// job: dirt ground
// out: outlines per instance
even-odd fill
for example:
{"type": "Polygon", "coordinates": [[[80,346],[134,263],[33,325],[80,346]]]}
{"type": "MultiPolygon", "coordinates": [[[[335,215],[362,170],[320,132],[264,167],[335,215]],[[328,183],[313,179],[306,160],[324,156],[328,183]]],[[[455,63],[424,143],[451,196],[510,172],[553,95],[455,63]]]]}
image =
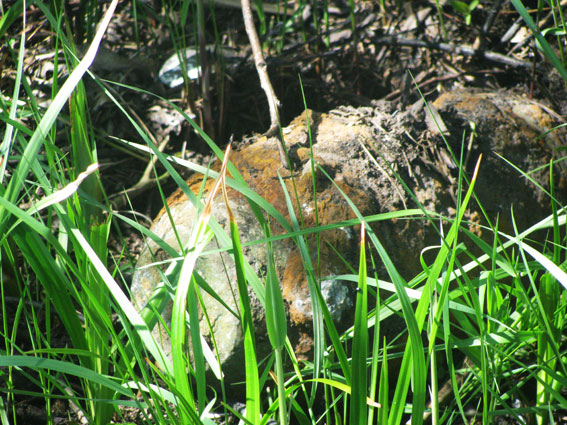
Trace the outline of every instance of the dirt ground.
{"type": "MultiPolygon", "coordinates": [[[[404,2],[401,8],[387,2],[385,11],[374,1],[356,1],[354,12],[355,32],[350,21],[348,2],[331,0],[328,9],[328,25],[323,20],[323,11],[308,7],[284,31],[281,16],[266,14],[269,33],[264,37],[268,71],[281,104],[280,113],[281,123],[284,127],[304,110],[304,99],[310,109],[323,112],[342,105],[363,106],[378,98],[398,102],[401,108],[413,104],[423,95],[427,100],[434,100],[443,92],[463,87],[479,87],[485,89],[511,89],[517,93],[543,101],[561,115],[567,110],[567,95],[564,84],[553,69],[533,47],[533,41],[522,36],[522,28],[510,39],[509,34],[518,15],[507,1],[497,9],[491,2],[484,2],[472,12],[470,25],[466,23],[464,16],[448,6],[437,12],[433,2],[423,1],[404,2]]],[[[112,93],[159,143],[164,143],[166,152],[181,155],[193,161],[206,163],[211,151],[185,119],[165,102],[149,94],[154,93],[172,102],[189,115],[222,147],[231,135],[239,142],[245,136],[266,131],[270,124],[267,102],[259,83],[239,9],[235,7],[217,7],[214,13],[206,9],[206,38],[208,43],[215,43],[215,32],[220,44],[240,52],[241,58],[236,66],[227,71],[212,74],[208,90],[212,121],[205,126],[202,119],[204,102],[198,81],[185,88],[170,89],[157,78],[162,63],[174,52],[174,43],[180,43],[180,37],[172,36],[167,19],[179,22],[179,8],[166,9],[152,2],[135,2],[138,19],[134,18],[133,3],[122,3],[105,37],[101,51],[91,70],[101,78],[144,89],[146,93],[111,84],[112,93]]],[[[94,82],[87,76],[85,80],[90,106],[89,115],[97,132],[98,151],[106,192],[112,198],[138,181],[146,165],[146,157],[116,149],[115,137],[143,144],[133,126],[94,82]]],[[[28,11],[25,71],[40,102],[48,96],[52,89],[54,41],[45,18],[38,9],[31,6],[28,11]]],[[[137,198],[142,192],[128,194],[136,210],[150,218],[154,217],[161,202],[151,196],[157,194],[154,184],[148,187],[150,195],[137,198]]],[[[11,92],[16,69],[11,57],[4,55],[1,89],[5,93],[11,92]]],[[[75,41],[79,44],[87,42],[81,30],[81,3],[69,2],[67,11],[77,29],[75,41]]],[[[185,41],[187,46],[195,46],[195,30],[188,24],[185,41]]],[[[58,141],[63,147],[66,143],[66,131],[60,131],[58,141]]],[[[16,22],[10,30],[14,34],[21,29],[16,22]]],[[[118,206],[125,206],[119,199],[114,199],[118,206]]],[[[63,66],[59,76],[65,78],[63,66]]],[[[212,68],[218,66],[212,57],[212,68]]]]}

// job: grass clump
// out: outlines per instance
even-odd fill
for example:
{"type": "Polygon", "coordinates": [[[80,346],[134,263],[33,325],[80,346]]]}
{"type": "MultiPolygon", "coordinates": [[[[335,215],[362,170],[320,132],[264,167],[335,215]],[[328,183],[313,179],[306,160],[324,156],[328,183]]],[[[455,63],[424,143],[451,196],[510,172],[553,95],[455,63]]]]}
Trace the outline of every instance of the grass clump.
{"type": "MultiPolygon", "coordinates": [[[[191,167],[224,185],[228,169],[233,178],[229,183],[250,197],[265,234],[268,263],[265,280],[255,275],[244,259],[237,225],[233,219],[228,233],[209,220],[210,200],[204,203],[192,240],[182,251],[183,263],[171,266],[163,277],[175,290],[139,313],[131,302],[121,256],[113,257],[109,249],[110,234],[122,224],[129,224],[149,238],[160,240],[145,227],[110,207],[98,170],[97,133],[89,119],[89,99],[83,83],[118,1],[112,1],[103,17],[94,8],[84,15],[90,47],[80,60],[61,10],[37,2],[37,7],[47,18],[71,72],[64,82],[55,82],[50,106],[39,105],[23,70],[27,34],[23,30],[17,52],[9,48],[18,66],[12,95],[1,95],[1,120],[5,125],[0,153],[0,239],[2,267],[0,305],[3,313],[0,328],[0,424],[17,423],[17,402],[30,397],[42,400],[49,424],[59,400],[65,400],[76,420],[91,423],[127,422],[125,408],[137,407],[139,423],[216,423],[211,411],[221,405],[225,417],[230,412],[250,423],[344,423],[355,424],[448,423],[491,422],[504,414],[523,424],[535,418],[538,424],[553,423],[567,407],[566,318],[567,312],[566,214],[550,181],[550,216],[526,230],[507,234],[499,230],[498,221],[491,223],[492,245],[478,238],[462,220],[474,192],[476,172],[467,184],[462,166],[456,218],[440,217],[427,210],[399,212],[398,218],[421,217],[447,225],[431,263],[422,258],[423,271],[406,282],[368,221],[344,193],[344,199],[357,218],[348,225],[360,227],[360,262],[358,270],[340,277],[358,285],[353,329],[337,332],[321,293],[321,283],[299,218],[293,214],[293,194],[286,193],[290,221],[259,197],[255,198],[234,166],[226,161],[220,174],[192,163],[191,167]],[[213,235],[234,257],[237,269],[240,316],[245,336],[246,414],[236,411],[224,393],[211,392],[206,370],[218,368],[199,335],[200,287],[192,272],[196,261],[213,235]],[[264,212],[283,227],[299,247],[309,285],[314,317],[314,361],[302,364],[295,357],[288,340],[285,310],[272,257],[270,222],[264,212]],[[257,356],[247,287],[251,286],[266,308],[268,336],[273,352],[266,367],[257,356]],[[169,295],[175,301],[170,336],[174,346],[171,360],[151,332],[169,295]],[[383,338],[383,323],[394,314],[403,319],[408,333],[392,341],[383,338]],[[57,125],[65,124],[70,146],[63,150],[57,142],[57,125]],[[268,372],[275,363],[276,392],[268,391],[268,372]],[[384,265],[387,276],[368,275],[378,261],[384,265]],[[546,235],[543,243],[534,242],[537,231],[546,235]],[[449,397],[439,397],[447,380],[449,397]],[[53,334],[63,328],[65,339],[53,334]],[[187,323],[192,342],[188,345],[187,323]]],[[[200,203],[171,164],[175,157],[162,153],[130,113],[113,97],[151,153],[196,203],[200,203]]],[[[512,2],[562,76],[563,67],[519,1],[512,2]]],[[[2,16],[0,36],[18,17],[18,1],[2,16]]],[[[230,158],[179,108],[219,158],[230,158]]],[[[262,32],[267,33],[270,25],[262,13],[262,32]]],[[[328,10],[324,8],[323,19],[328,30],[328,10]]],[[[287,20],[277,26],[285,35],[287,20]]],[[[350,2],[354,32],[354,2],[350,2]]],[[[109,83],[91,75],[103,87],[109,83]]],[[[172,257],[179,254],[165,245],[172,257]]]]}

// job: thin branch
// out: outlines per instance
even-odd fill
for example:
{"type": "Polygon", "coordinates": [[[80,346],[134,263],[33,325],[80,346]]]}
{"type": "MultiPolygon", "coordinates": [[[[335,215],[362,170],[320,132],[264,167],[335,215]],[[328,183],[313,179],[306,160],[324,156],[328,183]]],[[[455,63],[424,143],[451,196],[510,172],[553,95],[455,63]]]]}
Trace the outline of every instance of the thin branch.
{"type": "Polygon", "coordinates": [[[241,0],[243,18],[246,30],[251,46],[255,64],[259,77],[261,86],[266,95],[269,107],[270,117],[270,127],[266,133],[267,136],[279,136],[278,148],[281,162],[284,167],[289,168],[283,138],[280,134],[278,120],[278,110],[280,103],[276,96],[267,71],[267,66],[261,48],[259,39],[255,27],[252,15],[250,0],[241,0]]]}
{"type": "Polygon", "coordinates": [[[490,51],[486,51],[466,46],[460,46],[447,43],[438,43],[426,41],[410,39],[398,36],[388,36],[372,39],[375,44],[395,45],[433,49],[469,56],[474,56],[491,61],[514,67],[527,68],[531,68],[531,62],[523,61],[498,53],[490,51]]]}
{"type": "MultiPolygon", "coordinates": [[[[288,2],[288,5],[282,4],[278,4],[266,3],[264,2],[262,6],[265,13],[274,14],[284,15],[292,16],[296,11],[296,5],[292,2],[288,2]]],[[[233,8],[243,8],[239,0],[215,0],[207,4],[212,5],[221,6],[233,8]]]]}

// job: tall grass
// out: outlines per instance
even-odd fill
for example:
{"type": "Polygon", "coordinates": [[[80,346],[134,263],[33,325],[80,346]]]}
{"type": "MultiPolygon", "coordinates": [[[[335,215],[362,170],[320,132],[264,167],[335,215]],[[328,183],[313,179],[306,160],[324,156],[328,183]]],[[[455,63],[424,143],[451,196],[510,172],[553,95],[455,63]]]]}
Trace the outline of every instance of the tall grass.
{"type": "MultiPolygon", "coordinates": [[[[6,125],[0,152],[0,239],[2,267],[0,301],[3,314],[0,326],[0,424],[16,423],[18,401],[32,396],[45,401],[48,423],[55,423],[51,408],[56,399],[65,398],[80,420],[107,425],[115,415],[120,422],[124,406],[138,406],[142,423],[214,423],[209,413],[219,405],[234,411],[223,391],[212,395],[210,378],[224,383],[213,351],[199,335],[198,316],[206,283],[192,270],[208,240],[215,236],[221,249],[236,258],[241,320],[245,337],[246,413],[232,412],[249,423],[264,424],[273,418],[281,423],[375,423],[397,425],[411,419],[412,424],[469,423],[472,415],[485,424],[504,414],[523,424],[535,417],[539,425],[554,421],[554,414],[567,408],[567,374],[565,334],[567,308],[566,213],[550,181],[550,216],[529,228],[508,235],[499,230],[498,221],[489,223],[493,238],[491,245],[471,232],[462,218],[473,194],[476,174],[467,182],[462,165],[456,217],[441,217],[423,208],[364,217],[344,193],[343,197],[357,218],[334,226],[360,226],[360,269],[340,277],[358,287],[353,328],[338,332],[321,293],[318,267],[305,236],[326,230],[321,226],[306,230],[294,212],[294,193],[285,192],[290,220],[249,189],[233,164],[225,161],[220,173],[163,154],[110,91],[106,91],[148,146],[135,146],[153,154],[201,211],[194,235],[180,254],[136,221],[113,211],[106,199],[97,168],[97,148],[82,80],[92,61],[118,1],[113,0],[102,19],[82,60],[76,59],[75,48],[65,29],[63,11],[35,3],[48,20],[72,72],[63,84],[56,81],[50,107],[40,107],[23,72],[26,32],[21,33],[18,52],[10,51],[18,64],[13,94],[1,96],[1,119],[6,125]],[[270,223],[276,220],[299,247],[308,280],[314,315],[314,357],[311,363],[299,363],[288,340],[283,303],[272,258],[270,223]],[[264,229],[268,263],[266,277],[257,276],[245,259],[234,219],[228,232],[209,217],[208,202],[193,194],[170,163],[176,162],[244,193],[264,229]],[[156,242],[173,257],[184,258],[163,273],[164,284],[141,313],[132,305],[119,263],[109,255],[108,237],[117,221],[130,225],[156,242]],[[370,224],[381,220],[417,218],[439,227],[439,242],[433,262],[422,259],[423,271],[406,282],[370,224]],[[251,287],[266,308],[268,336],[274,352],[267,365],[275,365],[276,392],[267,392],[270,382],[257,357],[247,286],[251,287]],[[170,332],[173,350],[171,360],[151,332],[168,300],[175,302],[170,332]],[[383,327],[394,314],[406,323],[407,333],[394,340],[383,339],[383,327]],[[69,156],[55,145],[55,123],[69,122],[69,156]],[[61,322],[69,342],[66,346],[56,345],[54,320],[61,322]],[[367,276],[379,260],[388,274],[367,276]],[[451,384],[449,401],[437,398],[447,381],[451,384]],[[548,236],[544,244],[533,243],[533,235],[544,230],[548,236]],[[207,367],[216,372],[214,379],[206,373],[207,367]]],[[[534,33],[542,49],[567,82],[563,67],[520,1],[511,2],[534,33]]],[[[0,37],[17,20],[23,3],[17,1],[0,19],[0,37]]],[[[219,158],[227,159],[219,147],[185,115],[219,158]]],[[[97,13],[91,8],[91,18],[82,24],[94,30],[97,13]]],[[[182,22],[188,18],[189,3],[184,3],[182,22]]],[[[179,38],[184,40],[183,28],[176,28],[179,38]]]]}

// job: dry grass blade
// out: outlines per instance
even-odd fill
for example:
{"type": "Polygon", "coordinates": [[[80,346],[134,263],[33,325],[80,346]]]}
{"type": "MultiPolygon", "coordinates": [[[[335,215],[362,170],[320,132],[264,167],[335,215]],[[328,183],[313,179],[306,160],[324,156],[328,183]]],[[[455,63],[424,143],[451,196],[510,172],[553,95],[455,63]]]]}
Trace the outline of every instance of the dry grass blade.
{"type": "Polygon", "coordinates": [[[58,203],[68,198],[76,192],[83,181],[98,169],[98,163],[93,163],[83,172],[78,175],[75,181],[73,181],[61,189],[45,197],[30,207],[28,211],[35,213],[40,211],[56,203],[58,203]]]}
{"type": "MultiPolygon", "coordinates": [[[[225,151],[222,165],[219,177],[212,190],[209,194],[206,199],[205,206],[203,212],[203,217],[207,216],[207,220],[210,215],[212,202],[218,192],[218,190],[222,184],[224,196],[226,201],[226,193],[225,178],[230,154],[231,150],[231,143],[229,143],[225,151]]],[[[231,210],[228,214],[232,214],[231,210]]]]}

